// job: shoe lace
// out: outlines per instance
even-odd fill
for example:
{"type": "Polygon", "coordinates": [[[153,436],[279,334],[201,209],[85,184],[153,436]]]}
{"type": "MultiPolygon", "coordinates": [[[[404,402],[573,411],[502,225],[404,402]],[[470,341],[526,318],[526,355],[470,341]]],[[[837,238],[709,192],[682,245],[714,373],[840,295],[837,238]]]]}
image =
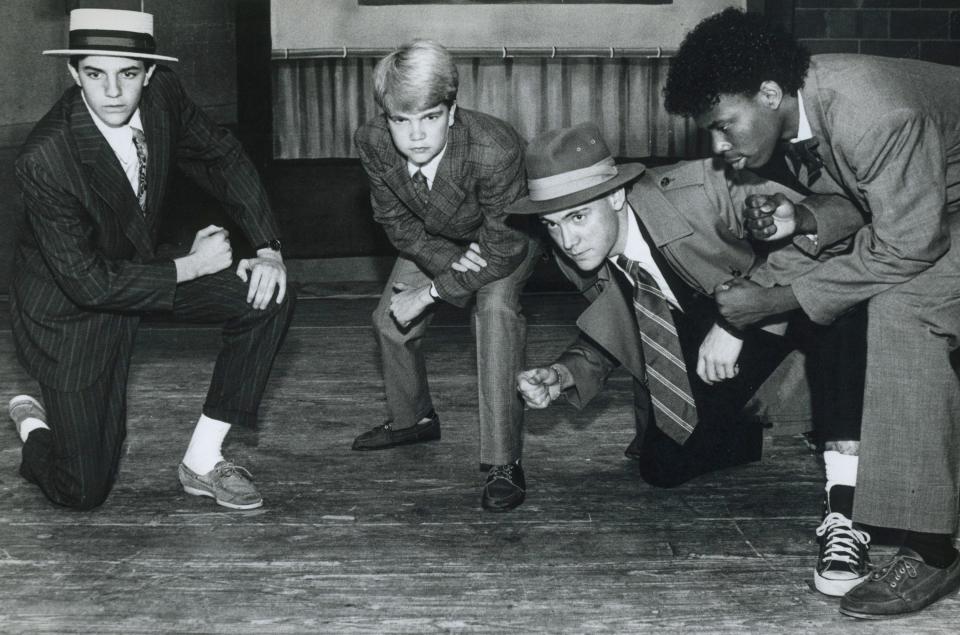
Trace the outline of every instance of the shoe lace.
{"type": "Polygon", "coordinates": [[[221,478],[226,478],[236,474],[252,481],[253,479],[252,474],[244,467],[236,465],[231,462],[222,462],[217,467],[217,471],[221,478]]]}
{"type": "Polygon", "coordinates": [[[869,549],[870,536],[867,532],[853,528],[851,520],[839,513],[834,512],[827,515],[815,532],[818,537],[826,536],[822,559],[823,563],[836,562],[842,562],[856,565],[861,562],[861,549],[869,549]]]}
{"type": "Polygon", "coordinates": [[[915,578],[918,576],[918,572],[911,559],[901,555],[896,557],[892,562],[882,567],[873,574],[873,580],[878,581],[889,578],[886,582],[891,588],[895,588],[904,577],[915,578]]]}
{"type": "Polygon", "coordinates": [[[488,477],[492,480],[499,478],[503,478],[512,481],[513,477],[514,464],[506,464],[492,467],[488,477]]]}

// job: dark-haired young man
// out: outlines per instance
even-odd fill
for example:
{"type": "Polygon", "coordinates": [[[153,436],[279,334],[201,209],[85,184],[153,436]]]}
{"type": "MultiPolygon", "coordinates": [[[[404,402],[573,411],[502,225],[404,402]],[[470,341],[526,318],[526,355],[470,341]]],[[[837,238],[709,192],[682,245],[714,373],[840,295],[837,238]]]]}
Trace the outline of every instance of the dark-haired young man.
{"type": "Polygon", "coordinates": [[[89,510],[104,502],[116,478],[126,431],[126,392],[130,359],[141,313],[160,310],[179,320],[222,324],[222,343],[204,406],[178,471],[185,492],[208,497],[230,509],[253,509],[263,503],[248,471],[223,458],[220,446],[233,424],[253,426],[267,378],[293,311],[274,219],[257,173],[236,139],[214,123],[186,96],[175,74],[155,63],[177,59],[155,53],[152,14],[108,9],[77,9],[70,13],[70,48],[43,52],[70,58],[69,71],[75,83],[32,130],[16,162],[16,175],[26,207],[26,225],[18,238],[10,293],[13,336],[21,364],[41,384],[43,403],[26,394],[12,398],[9,411],[23,443],[20,473],[57,505],[89,510]],[[157,254],[157,231],[173,167],[183,168],[197,183],[216,196],[258,249],[256,258],[244,259],[231,271],[232,253],[226,230],[212,225],[198,231],[189,253],[173,259],[157,254]]]}
{"type": "MultiPolygon", "coordinates": [[[[782,143],[792,171],[811,192],[848,197],[868,216],[870,224],[857,233],[851,251],[828,260],[787,286],[763,289],[742,280],[732,281],[715,296],[725,317],[739,327],[799,306],[818,323],[829,323],[858,302],[869,300],[868,358],[858,484],[853,518],[858,522],[906,531],[900,553],[842,598],[840,611],[859,618],[879,618],[919,610],[960,587],[960,559],[951,542],[958,520],[958,475],[960,471],[960,382],[950,362],[960,337],[960,250],[955,248],[960,232],[960,69],[929,63],[854,55],[810,55],[788,34],[757,16],[730,9],[702,21],[686,38],[671,66],[665,93],[667,110],[692,117],[712,135],[714,151],[735,167],[763,167],[782,143]]],[[[793,205],[779,197],[773,197],[750,211],[752,234],[763,241],[791,237],[797,246],[813,252],[831,241],[834,220],[815,203],[793,205]]]]}

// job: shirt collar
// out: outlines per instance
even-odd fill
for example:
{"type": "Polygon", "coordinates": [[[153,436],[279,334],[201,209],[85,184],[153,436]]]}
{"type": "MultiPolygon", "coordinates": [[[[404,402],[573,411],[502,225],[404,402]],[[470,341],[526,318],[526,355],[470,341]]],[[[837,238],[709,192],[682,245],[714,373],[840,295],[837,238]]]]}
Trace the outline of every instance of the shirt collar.
{"type": "Polygon", "coordinates": [[[407,161],[407,169],[411,178],[418,170],[422,172],[427,181],[428,187],[432,187],[433,182],[436,176],[439,166],[439,164],[445,153],[446,147],[446,143],[442,150],[436,156],[423,166],[419,166],[411,162],[407,161]]]}
{"type": "Polygon", "coordinates": [[[797,94],[799,114],[798,133],[796,138],[789,140],[793,143],[813,138],[813,134],[805,110],[804,103],[801,92],[799,90],[797,94]]]}
{"type": "Polygon", "coordinates": [[[115,153],[122,160],[127,160],[131,155],[136,156],[136,150],[133,145],[131,128],[136,128],[143,131],[143,126],[139,106],[126,125],[118,127],[112,127],[103,122],[99,117],[90,107],[85,97],[81,92],[85,104],[95,124],[115,153]]]}
{"type": "MultiPolygon", "coordinates": [[[[623,253],[626,258],[638,262],[644,262],[650,260],[650,249],[643,237],[640,231],[636,215],[627,202],[628,211],[627,218],[627,238],[623,253]]],[[[615,261],[616,257],[611,259],[615,261]]]]}

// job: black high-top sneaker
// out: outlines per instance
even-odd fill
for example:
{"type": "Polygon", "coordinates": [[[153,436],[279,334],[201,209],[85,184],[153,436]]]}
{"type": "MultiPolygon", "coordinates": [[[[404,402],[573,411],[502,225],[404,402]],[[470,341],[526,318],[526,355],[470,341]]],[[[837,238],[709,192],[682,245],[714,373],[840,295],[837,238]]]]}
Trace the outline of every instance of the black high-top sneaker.
{"type": "Polygon", "coordinates": [[[819,552],[815,572],[815,587],[819,592],[832,596],[842,596],[869,577],[871,567],[868,553],[870,537],[868,533],[854,528],[850,518],[855,487],[840,485],[833,485],[825,497],[825,517],[816,531],[819,544],[819,552]]]}

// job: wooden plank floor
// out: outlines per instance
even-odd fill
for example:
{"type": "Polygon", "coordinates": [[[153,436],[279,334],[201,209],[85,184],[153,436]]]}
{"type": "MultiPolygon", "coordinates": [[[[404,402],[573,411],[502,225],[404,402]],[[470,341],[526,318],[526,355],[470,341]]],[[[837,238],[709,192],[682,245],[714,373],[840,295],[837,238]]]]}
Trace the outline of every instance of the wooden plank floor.
{"type": "MultiPolygon", "coordinates": [[[[92,513],[55,509],[17,475],[20,446],[11,425],[3,432],[0,458],[0,632],[177,633],[392,632],[559,632],[954,633],[960,616],[960,598],[953,596],[916,616],[883,623],[862,623],[838,615],[837,602],[810,589],[823,472],[800,438],[771,432],[761,464],[710,476],[669,491],[645,485],[621,452],[631,437],[630,381],[623,375],[614,375],[605,394],[581,414],[566,405],[528,413],[524,461],[530,490],[526,504],[511,513],[494,515],[480,509],[474,352],[465,312],[442,311],[427,343],[432,386],[444,428],[442,441],[383,452],[350,452],[352,437],[382,419],[383,399],[375,346],[368,324],[375,299],[361,296],[302,300],[267,392],[259,431],[232,434],[228,455],[252,469],[267,504],[260,510],[233,513],[181,492],[175,471],[202,402],[218,342],[217,330],[150,323],[141,329],[130,380],[129,433],[119,481],[106,505],[92,513]]],[[[546,361],[570,339],[579,301],[566,295],[525,296],[530,326],[528,359],[546,361]]],[[[0,397],[37,390],[15,362],[8,324],[0,330],[0,397]]],[[[891,552],[882,544],[874,549],[877,560],[891,552]]]]}

